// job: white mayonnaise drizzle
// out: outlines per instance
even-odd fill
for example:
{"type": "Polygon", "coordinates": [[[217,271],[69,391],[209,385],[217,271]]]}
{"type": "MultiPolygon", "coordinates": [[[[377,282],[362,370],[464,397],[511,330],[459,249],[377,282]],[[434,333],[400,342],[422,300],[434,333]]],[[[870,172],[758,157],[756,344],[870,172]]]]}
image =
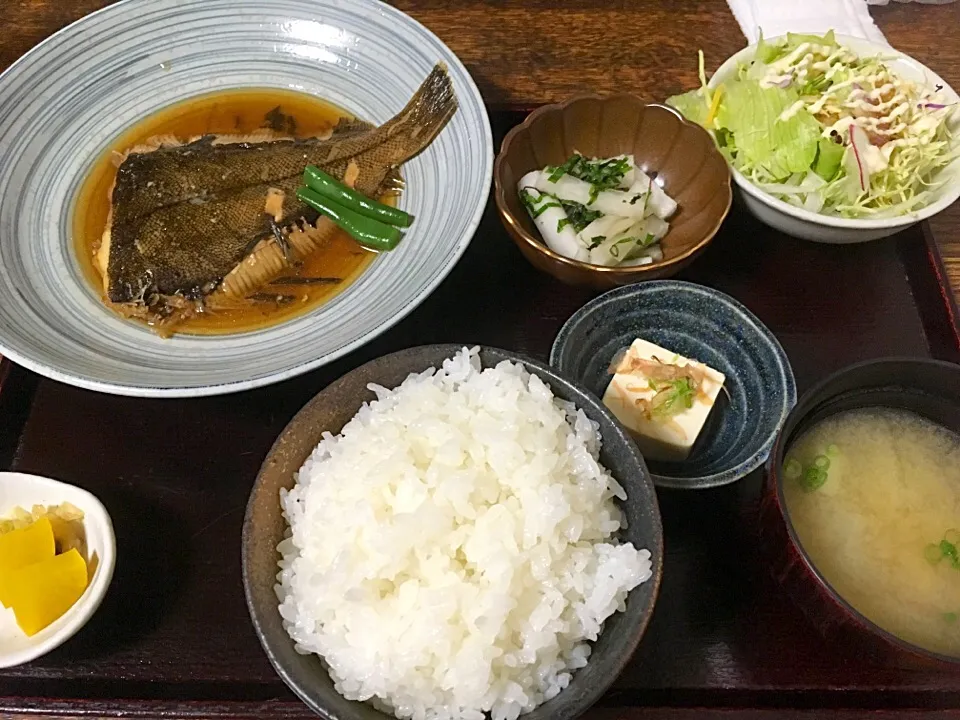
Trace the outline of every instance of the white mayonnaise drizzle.
{"type": "MultiPolygon", "coordinates": [[[[866,162],[873,172],[886,167],[894,150],[899,147],[912,147],[925,144],[934,137],[939,124],[938,113],[921,108],[918,101],[920,94],[914,84],[897,76],[885,67],[871,64],[868,71],[856,72],[853,76],[834,84],[814,100],[808,97],[795,101],[779,115],[778,120],[787,122],[805,108],[824,123],[823,137],[839,136],[846,137],[850,125],[855,124],[866,132],[872,141],[871,149],[865,152],[866,162]]],[[[761,88],[804,86],[812,79],[823,76],[825,82],[833,80],[838,74],[851,71],[858,58],[849,48],[804,42],[782,58],[768,65],[760,81],[761,88]]],[[[926,102],[938,102],[937,94],[926,98],[926,102]]]]}

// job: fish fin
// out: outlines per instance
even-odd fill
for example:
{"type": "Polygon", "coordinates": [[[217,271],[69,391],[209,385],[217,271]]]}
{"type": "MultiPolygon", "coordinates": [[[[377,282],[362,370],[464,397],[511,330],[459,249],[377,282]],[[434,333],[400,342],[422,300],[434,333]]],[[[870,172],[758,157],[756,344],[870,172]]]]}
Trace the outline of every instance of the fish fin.
{"type": "Polygon", "coordinates": [[[343,174],[347,160],[353,159],[361,170],[354,188],[365,195],[372,197],[382,194],[386,176],[395,179],[390,173],[397,167],[420,154],[442,130],[457,110],[458,104],[451,81],[442,63],[438,64],[423,83],[409,103],[399,114],[379,128],[367,134],[367,140],[351,139],[341,143],[333,142],[323,158],[316,163],[335,176],[343,174]]]}
{"type": "Polygon", "coordinates": [[[164,314],[159,314],[151,307],[142,301],[117,303],[108,301],[108,305],[122,317],[141,321],[147,324],[160,337],[165,339],[174,335],[180,325],[194,315],[205,310],[197,302],[178,295],[164,297],[164,314]]]}
{"type": "Polygon", "coordinates": [[[181,139],[171,134],[163,134],[149,137],[123,151],[112,151],[111,163],[118,168],[132,155],[151,153],[161,149],[178,147],[202,140],[202,136],[197,136],[185,139],[181,139]]]}
{"type": "Polygon", "coordinates": [[[106,227],[100,239],[99,246],[96,250],[93,256],[93,261],[94,269],[99,273],[103,288],[105,294],[109,293],[109,276],[108,272],[111,241],[111,225],[112,207],[108,215],[106,227]]]}
{"type": "Polygon", "coordinates": [[[100,275],[105,295],[109,294],[109,260],[111,244],[114,209],[112,198],[116,183],[116,176],[107,191],[107,198],[109,202],[109,207],[104,230],[97,245],[93,248],[94,254],[92,259],[94,268],[100,275]]]}
{"type": "Polygon", "coordinates": [[[162,134],[149,137],[129,148],[122,155],[125,160],[128,155],[150,153],[161,149],[177,147],[191,143],[200,140],[203,136],[194,136],[186,139],[182,139],[172,134],[162,134]]]}
{"type": "Polygon", "coordinates": [[[367,132],[376,128],[374,124],[355,118],[341,117],[331,133],[338,135],[352,133],[367,132]]]}
{"type": "Polygon", "coordinates": [[[410,132],[411,138],[416,140],[421,150],[431,142],[457,110],[458,102],[445,63],[438,62],[405,107],[395,118],[387,123],[384,127],[391,126],[390,135],[400,131],[397,125],[410,132]]]}
{"type": "Polygon", "coordinates": [[[307,140],[329,140],[335,132],[333,128],[307,136],[295,137],[266,128],[261,128],[249,133],[239,134],[222,134],[212,136],[210,145],[215,146],[235,144],[254,144],[268,142],[286,141],[293,142],[307,140]]]}
{"type": "Polygon", "coordinates": [[[247,143],[252,144],[277,141],[293,141],[296,139],[288,135],[266,128],[261,128],[249,133],[225,134],[216,134],[211,136],[210,145],[215,146],[247,143]]]}
{"type": "Polygon", "coordinates": [[[350,143],[334,143],[321,164],[328,164],[367,152],[394,137],[406,135],[414,149],[410,151],[404,148],[403,156],[396,159],[397,164],[404,162],[415,156],[428,146],[457,110],[458,102],[445,63],[438,63],[401,111],[381,126],[370,133],[371,142],[367,148],[358,148],[350,143]]]}
{"type": "Polygon", "coordinates": [[[327,140],[333,135],[333,129],[304,138],[297,138],[265,128],[261,128],[249,133],[219,134],[198,135],[185,138],[180,138],[172,134],[163,134],[149,137],[122,152],[114,151],[113,156],[113,162],[118,167],[129,155],[150,153],[162,149],[179,147],[199,142],[208,142],[213,146],[236,144],[253,144],[280,141],[293,141],[307,139],[327,140]]]}

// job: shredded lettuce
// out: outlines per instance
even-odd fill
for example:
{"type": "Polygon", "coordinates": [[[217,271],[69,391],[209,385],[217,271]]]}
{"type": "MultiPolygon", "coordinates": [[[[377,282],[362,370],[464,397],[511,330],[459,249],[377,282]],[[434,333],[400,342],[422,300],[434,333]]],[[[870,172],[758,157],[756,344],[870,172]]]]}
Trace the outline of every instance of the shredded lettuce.
{"type": "Polygon", "coordinates": [[[890,217],[915,211],[932,201],[935,189],[944,181],[937,174],[960,155],[948,125],[956,106],[945,101],[937,88],[926,88],[898,77],[881,56],[860,57],[838,42],[832,30],[824,35],[792,34],[771,43],[760,36],[752,61],[739,65],[736,76],[712,89],[708,87],[703,52],[698,53],[700,88],[667,99],[668,104],[712,133],[720,150],[737,170],[761,189],[803,209],[844,217],[890,217]],[[870,157],[853,160],[849,124],[856,123],[870,157]],[[870,161],[865,190],[858,181],[857,162],[870,161]]]}
{"type": "Polygon", "coordinates": [[[703,51],[698,50],[698,70],[700,82],[700,88],[667,99],[667,104],[673,107],[690,121],[705,126],[713,95],[707,85],[705,65],[705,57],[703,51]]]}
{"type": "Polygon", "coordinates": [[[835,178],[840,170],[845,152],[843,145],[828,138],[820,138],[818,145],[818,151],[813,167],[814,172],[825,181],[829,181],[835,178]]]}
{"type": "Polygon", "coordinates": [[[774,180],[784,179],[794,173],[810,170],[816,156],[822,127],[806,109],[797,110],[787,119],[781,119],[782,114],[800,99],[796,91],[776,88],[762,88],[756,81],[745,78],[727,85],[716,119],[717,126],[727,129],[737,140],[737,159],[741,167],[774,180]]]}
{"type": "Polygon", "coordinates": [[[787,33],[785,46],[785,53],[793,50],[802,43],[813,43],[834,48],[838,46],[835,36],[835,31],[832,29],[823,35],[807,34],[787,33]]]}
{"type": "Polygon", "coordinates": [[[761,31],[759,36],[754,58],[758,62],[766,64],[770,64],[783,55],[785,50],[784,46],[773,44],[766,42],[761,31]]]}
{"type": "Polygon", "coordinates": [[[701,90],[688,91],[689,92],[674,96],[667,100],[667,104],[679,111],[684,117],[693,122],[702,126],[706,125],[706,120],[709,110],[709,106],[705,100],[701,90]]]}

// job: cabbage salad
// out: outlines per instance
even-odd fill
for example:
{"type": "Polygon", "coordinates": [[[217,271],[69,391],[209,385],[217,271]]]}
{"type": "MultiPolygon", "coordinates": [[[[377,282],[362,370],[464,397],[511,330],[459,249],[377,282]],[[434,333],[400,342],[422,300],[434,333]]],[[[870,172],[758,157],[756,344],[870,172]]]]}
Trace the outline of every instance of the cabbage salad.
{"type": "Polygon", "coordinates": [[[521,178],[518,184],[519,195],[548,248],[570,259],[602,266],[635,266],[659,262],[664,257],[659,243],[669,230],[667,219],[677,210],[677,203],[665,193],[656,180],[637,166],[632,155],[589,159],[576,152],[563,165],[532,171],[521,178]]]}
{"type": "Polygon", "coordinates": [[[713,89],[707,87],[703,51],[699,52],[700,89],[669,98],[667,102],[690,120],[712,132],[720,149],[736,169],[763,191],[809,211],[848,218],[879,218],[903,215],[929,204],[938,185],[937,173],[959,155],[952,143],[948,121],[956,105],[945,101],[941,86],[928,88],[900,77],[888,66],[882,56],[861,57],[837,41],[832,30],[824,36],[790,34],[775,42],[759,41],[754,60],[739,66],[736,78],[713,89]]]}

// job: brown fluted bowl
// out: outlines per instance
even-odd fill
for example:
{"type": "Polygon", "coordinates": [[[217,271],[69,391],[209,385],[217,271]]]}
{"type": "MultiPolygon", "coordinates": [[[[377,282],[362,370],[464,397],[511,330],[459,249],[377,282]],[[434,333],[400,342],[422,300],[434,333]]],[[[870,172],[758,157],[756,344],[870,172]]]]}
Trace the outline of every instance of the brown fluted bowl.
{"type": "Polygon", "coordinates": [[[571,285],[585,285],[601,289],[672,276],[694,260],[710,243],[730,209],[732,198],[730,169],[709,134],[699,126],[684,120],[676,111],[664,105],[647,104],[635,96],[623,94],[606,97],[580,95],[560,105],[547,105],[536,110],[506,136],[495,164],[495,199],[503,223],[524,256],[537,268],[571,285]],[[561,165],[574,151],[593,158],[633,153],[637,165],[662,180],[664,189],[678,204],[678,210],[668,221],[671,229],[661,241],[664,259],[649,265],[619,268],[598,266],[569,259],[547,248],[518,196],[517,183],[526,173],[550,165],[561,165]]]}
{"type": "Polygon", "coordinates": [[[775,579],[806,616],[814,627],[840,651],[852,657],[870,656],[873,660],[907,668],[945,667],[960,671],[960,657],[943,655],[914,645],[881,628],[857,610],[833,588],[804,549],[792,522],[784,497],[784,457],[796,438],[823,419],[840,412],[861,408],[882,407],[908,410],[955,432],[960,432],[960,365],[922,358],[889,358],[860,363],[843,369],[822,381],[803,396],[787,417],[768,459],[765,484],[760,507],[761,550],[775,579]]]}

